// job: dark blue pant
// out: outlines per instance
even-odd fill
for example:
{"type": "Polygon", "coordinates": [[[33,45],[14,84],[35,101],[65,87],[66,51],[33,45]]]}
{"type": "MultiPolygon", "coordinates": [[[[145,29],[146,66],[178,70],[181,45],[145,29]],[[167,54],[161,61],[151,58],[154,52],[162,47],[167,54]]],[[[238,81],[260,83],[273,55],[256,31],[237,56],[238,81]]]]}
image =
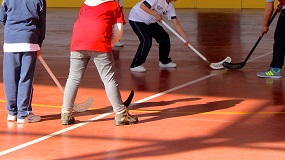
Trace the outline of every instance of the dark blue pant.
{"type": "Polygon", "coordinates": [[[6,99],[6,107],[9,115],[18,115],[17,117],[21,119],[25,118],[28,114],[32,113],[32,109],[31,105],[33,92],[33,81],[36,62],[37,57],[36,56],[36,52],[12,52],[14,53],[9,52],[5,52],[4,54],[3,67],[3,71],[4,87],[6,99]]]}
{"type": "Polygon", "coordinates": [[[170,48],[170,41],[169,34],[164,30],[162,26],[161,26],[157,23],[155,23],[147,25],[146,24],[141,22],[129,21],[130,24],[133,30],[139,38],[140,42],[139,46],[137,50],[136,54],[130,67],[133,68],[141,65],[145,62],[149,52],[152,45],[152,38],[154,38],[159,45],[159,61],[164,64],[171,62],[171,59],[169,58],[170,48]]]}
{"type": "Polygon", "coordinates": [[[273,58],[270,67],[273,67],[282,68],[284,64],[285,46],[285,9],[283,9],[280,14],[278,20],[275,31],[274,36],[273,54],[273,58]]]}

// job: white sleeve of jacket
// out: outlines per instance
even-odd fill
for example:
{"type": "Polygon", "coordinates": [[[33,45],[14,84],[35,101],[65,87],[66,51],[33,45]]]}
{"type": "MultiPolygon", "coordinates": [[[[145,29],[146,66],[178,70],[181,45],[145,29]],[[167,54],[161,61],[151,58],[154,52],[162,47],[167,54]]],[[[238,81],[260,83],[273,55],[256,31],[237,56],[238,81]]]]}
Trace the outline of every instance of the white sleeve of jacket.
{"type": "Polygon", "coordinates": [[[116,23],[113,27],[112,33],[112,37],[111,44],[112,47],[119,41],[123,34],[123,23],[116,23]]]}

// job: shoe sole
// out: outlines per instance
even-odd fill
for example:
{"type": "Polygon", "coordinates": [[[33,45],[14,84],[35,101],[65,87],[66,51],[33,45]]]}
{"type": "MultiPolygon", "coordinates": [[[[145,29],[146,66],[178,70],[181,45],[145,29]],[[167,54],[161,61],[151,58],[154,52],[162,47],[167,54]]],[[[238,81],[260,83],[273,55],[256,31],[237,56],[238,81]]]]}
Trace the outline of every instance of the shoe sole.
{"type": "Polygon", "coordinates": [[[69,123],[65,121],[61,121],[63,122],[60,124],[64,125],[68,125],[75,124],[75,122],[71,122],[69,123]]]}
{"type": "Polygon", "coordinates": [[[133,123],[127,122],[122,122],[124,123],[120,122],[115,122],[116,127],[117,126],[130,125],[137,124],[138,122],[139,121],[135,122],[131,122],[133,123]]]}
{"type": "Polygon", "coordinates": [[[39,122],[41,120],[34,121],[30,121],[20,120],[22,119],[19,120],[18,118],[17,123],[20,124],[33,123],[39,122]]]}
{"type": "Polygon", "coordinates": [[[145,70],[143,71],[135,70],[131,68],[130,67],[130,71],[135,72],[137,72],[142,73],[147,71],[145,70]]]}
{"type": "Polygon", "coordinates": [[[75,123],[73,123],[63,122],[60,124],[65,125],[70,125],[75,123]]]}
{"type": "Polygon", "coordinates": [[[71,120],[62,120],[61,123],[63,125],[68,125],[75,124],[75,119],[71,120]]]}
{"type": "Polygon", "coordinates": [[[273,78],[278,79],[276,78],[281,78],[283,76],[261,76],[257,75],[258,77],[263,78],[273,78]]]}
{"type": "Polygon", "coordinates": [[[166,68],[176,68],[178,66],[163,66],[159,65],[159,67],[166,68]]]}
{"type": "Polygon", "coordinates": [[[7,121],[17,121],[17,118],[7,118],[7,121]]]}

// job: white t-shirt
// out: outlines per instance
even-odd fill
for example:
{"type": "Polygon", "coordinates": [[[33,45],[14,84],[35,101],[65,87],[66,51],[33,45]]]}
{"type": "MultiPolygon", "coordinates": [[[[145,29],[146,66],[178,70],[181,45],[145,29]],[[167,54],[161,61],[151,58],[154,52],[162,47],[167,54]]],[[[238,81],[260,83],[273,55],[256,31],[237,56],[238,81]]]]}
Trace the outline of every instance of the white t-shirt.
{"type": "Polygon", "coordinates": [[[141,3],[142,3],[145,1],[149,4],[150,4],[151,8],[150,9],[155,11],[156,12],[160,15],[165,15],[170,21],[171,17],[172,17],[176,16],[175,9],[170,1],[170,3],[165,2],[167,1],[166,0],[142,0],[142,1],[136,4],[131,10],[128,18],[129,20],[139,22],[143,22],[147,24],[155,23],[156,22],[155,17],[147,13],[140,8],[141,3]]]}
{"type": "Polygon", "coordinates": [[[119,0],[119,3],[120,7],[123,7],[123,0],[119,0]]]}
{"type": "Polygon", "coordinates": [[[3,51],[6,52],[23,52],[36,51],[40,50],[40,46],[38,44],[22,43],[4,43],[3,47],[3,51]]]}

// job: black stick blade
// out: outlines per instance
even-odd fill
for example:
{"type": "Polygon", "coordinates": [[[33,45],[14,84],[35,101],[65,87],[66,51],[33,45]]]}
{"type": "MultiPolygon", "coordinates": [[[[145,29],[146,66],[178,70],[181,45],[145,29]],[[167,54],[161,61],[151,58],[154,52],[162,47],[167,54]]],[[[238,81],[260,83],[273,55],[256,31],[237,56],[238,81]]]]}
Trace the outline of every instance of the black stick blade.
{"type": "Polygon", "coordinates": [[[123,102],[123,103],[126,107],[130,107],[128,106],[130,105],[132,100],[134,96],[134,91],[132,90],[129,96],[126,100],[126,101],[123,102]]]}
{"type": "Polygon", "coordinates": [[[225,68],[232,70],[234,70],[242,68],[246,65],[245,64],[244,62],[238,63],[232,63],[224,62],[223,65],[225,68]]]}

